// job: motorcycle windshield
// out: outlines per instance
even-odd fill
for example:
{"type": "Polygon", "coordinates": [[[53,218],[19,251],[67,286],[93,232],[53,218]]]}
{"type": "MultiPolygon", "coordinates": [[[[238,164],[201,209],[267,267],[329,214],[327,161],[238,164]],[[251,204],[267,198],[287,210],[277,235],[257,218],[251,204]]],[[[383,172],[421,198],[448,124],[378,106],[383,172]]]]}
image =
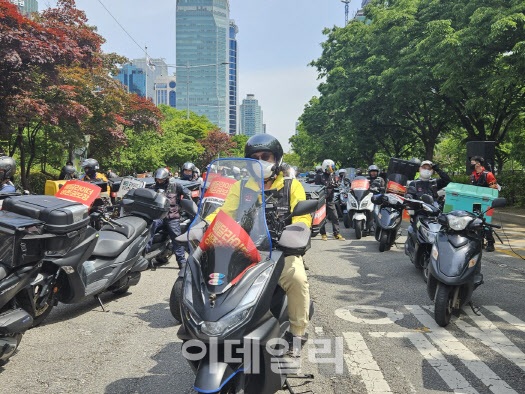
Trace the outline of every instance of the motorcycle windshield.
{"type": "Polygon", "coordinates": [[[362,177],[356,177],[351,183],[351,190],[356,191],[360,191],[369,190],[369,180],[365,177],[360,176],[362,177]]]}
{"type": "Polygon", "coordinates": [[[405,196],[406,191],[406,186],[408,182],[407,176],[400,174],[390,174],[387,178],[387,185],[386,189],[387,193],[392,193],[405,196]]]}
{"type": "Polygon", "coordinates": [[[265,216],[265,197],[263,192],[262,169],[260,162],[252,159],[228,158],[215,160],[212,164],[218,167],[247,169],[249,176],[239,180],[220,173],[220,176],[212,176],[213,180],[205,182],[210,184],[200,202],[198,213],[188,232],[188,240],[191,254],[199,265],[209,293],[221,294],[238,282],[248,270],[260,262],[271,257],[271,242],[265,216]]]}

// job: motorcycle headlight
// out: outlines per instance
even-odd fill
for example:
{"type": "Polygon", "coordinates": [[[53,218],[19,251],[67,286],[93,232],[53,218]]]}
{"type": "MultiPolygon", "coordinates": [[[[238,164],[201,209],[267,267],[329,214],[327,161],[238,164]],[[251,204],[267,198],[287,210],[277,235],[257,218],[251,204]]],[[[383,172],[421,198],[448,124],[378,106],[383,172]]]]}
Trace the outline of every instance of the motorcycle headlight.
{"type": "Polygon", "coordinates": [[[457,231],[461,231],[465,229],[468,225],[474,218],[473,218],[469,216],[461,216],[447,215],[448,226],[453,230],[457,231]]]}
{"type": "Polygon", "coordinates": [[[205,321],[201,323],[201,332],[210,336],[217,336],[222,335],[234,329],[248,319],[257,300],[261,292],[269,278],[273,267],[269,267],[259,275],[234,311],[215,322],[211,322],[205,321]]]}
{"type": "Polygon", "coordinates": [[[190,306],[193,305],[193,285],[192,280],[191,269],[188,267],[186,267],[184,278],[183,298],[183,302],[184,302],[190,305],[190,306]]]}
{"type": "Polygon", "coordinates": [[[356,199],[351,195],[349,195],[348,198],[348,200],[353,208],[357,208],[358,206],[356,199]]]}
{"type": "Polygon", "coordinates": [[[437,247],[435,243],[432,248],[432,250],[431,254],[433,259],[437,261],[439,253],[437,247]]]}

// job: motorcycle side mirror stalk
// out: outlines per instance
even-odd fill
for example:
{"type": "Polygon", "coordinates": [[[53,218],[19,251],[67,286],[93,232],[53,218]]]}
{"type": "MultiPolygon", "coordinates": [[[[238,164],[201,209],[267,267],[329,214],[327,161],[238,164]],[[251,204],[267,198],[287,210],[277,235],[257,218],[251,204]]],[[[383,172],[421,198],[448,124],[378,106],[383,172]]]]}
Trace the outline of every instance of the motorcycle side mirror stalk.
{"type": "Polygon", "coordinates": [[[308,214],[314,213],[317,209],[318,201],[316,200],[304,200],[297,203],[291,216],[293,217],[302,216],[308,214]]]}
{"type": "Polygon", "coordinates": [[[196,216],[198,212],[198,207],[193,200],[187,199],[182,199],[180,203],[181,208],[183,211],[188,213],[194,216],[196,216]]]}

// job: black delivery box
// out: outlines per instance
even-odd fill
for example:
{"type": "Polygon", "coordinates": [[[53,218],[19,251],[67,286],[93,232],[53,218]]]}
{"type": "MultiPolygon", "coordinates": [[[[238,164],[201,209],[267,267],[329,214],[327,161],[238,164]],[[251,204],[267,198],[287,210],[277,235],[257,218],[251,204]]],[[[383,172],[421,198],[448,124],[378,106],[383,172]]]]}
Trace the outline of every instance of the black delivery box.
{"type": "Polygon", "coordinates": [[[32,195],[28,196],[12,197],[5,200],[1,209],[44,222],[44,233],[56,235],[46,239],[46,255],[53,256],[62,256],[84,239],[85,232],[90,223],[90,219],[88,215],[88,207],[79,203],[51,196],[32,195]]]}
{"type": "Polygon", "coordinates": [[[391,158],[389,164],[388,168],[387,175],[395,174],[399,174],[404,175],[410,180],[414,180],[416,174],[419,170],[419,164],[405,160],[395,158],[391,158]]]}

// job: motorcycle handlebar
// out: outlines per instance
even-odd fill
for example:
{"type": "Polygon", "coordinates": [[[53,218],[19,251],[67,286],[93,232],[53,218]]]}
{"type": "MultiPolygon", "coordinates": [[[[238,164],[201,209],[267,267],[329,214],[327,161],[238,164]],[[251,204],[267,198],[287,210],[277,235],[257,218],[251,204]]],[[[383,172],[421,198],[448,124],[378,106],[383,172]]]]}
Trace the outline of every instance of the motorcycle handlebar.
{"type": "Polygon", "coordinates": [[[499,229],[503,228],[501,226],[488,223],[485,223],[486,226],[493,228],[499,229]]]}

